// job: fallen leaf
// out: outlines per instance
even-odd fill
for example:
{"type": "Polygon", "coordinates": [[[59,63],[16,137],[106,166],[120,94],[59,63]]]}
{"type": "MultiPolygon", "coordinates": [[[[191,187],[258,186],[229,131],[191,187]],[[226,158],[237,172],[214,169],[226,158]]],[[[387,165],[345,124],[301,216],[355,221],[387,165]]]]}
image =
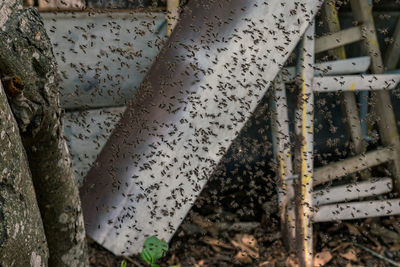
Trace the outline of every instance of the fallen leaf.
{"type": "Polygon", "coordinates": [[[325,266],[332,258],[332,256],[330,252],[328,251],[323,251],[318,253],[317,253],[314,258],[314,266],[325,266]]]}
{"type": "Polygon", "coordinates": [[[243,243],[243,244],[257,252],[258,252],[258,246],[256,238],[252,235],[245,234],[239,235],[241,234],[237,235],[238,239],[240,239],[241,243],[243,243]]]}
{"type": "Polygon", "coordinates": [[[362,265],[354,265],[350,263],[347,263],[345,267],[365,267],[362,265]]]}
{"type": "Polygon", "coordinates": [[[244,251],[239,251],[234,258],[234,260],[240,262],[242,264],[251,264],[252,262],[252,260],[250,256],[244,251]]]}
{"type": "Polygon", "coordinates": [[[267,261],[262,262],[257,266],[260,267],[270,267],[274,266],[272,262],[267,260],[267,261]]]}
{"type": "Polygon", "coordinates": [[[394,244],[393,246],[391,246],[389,250],[392,252],[400,251],[400,243],[398,243],[394,244]]]}
{"type": "Polygon", "coordinates": [[[41,37],[41,32],[37,32],[37,34],[36,34],[34,39],[37,41],[39,41],[41,37]]]}
{"type": "Polygon", "coordinates": [[[352,245],[352,243],[350,242],[342,242],[341,244],[336,247],[330,250],[333,252],[337,250],[343,250],[347,248],[347,247],[352,245]]]}
{"type": "Polygon", "coordinates": [[[286,261],[286,266],[291,267],[299,267],[299,265],[296,261],[295,263],[295,260],[291,258],[287,258],[286,261]]]}
{"type": "Polygon", "coordinates": [[[347,227],[349,232],[350,232],[350,234],[358,236],[362,236],[362,235],[357,227],[357,226],[354,225],[350,223],[345,223],[346,227],[347,227]]]}
{"type": "Polygon", "coordinates": [[[359,261],[358,260],[356,253],[354,249],[351,248],[345,253],[340,254],[340,256],[348,260],[355,262],[359,261]]]}
{"type": "Polygon", "coordinates": [[[241,252],[247,252],[245,253],[253,258],[259,258],[259,250],[257,242],[254,236],[252,235],[242,234],[239,234],[235,235],[235,240],[230,240],[233,245],[241,250],[241,252]]]}

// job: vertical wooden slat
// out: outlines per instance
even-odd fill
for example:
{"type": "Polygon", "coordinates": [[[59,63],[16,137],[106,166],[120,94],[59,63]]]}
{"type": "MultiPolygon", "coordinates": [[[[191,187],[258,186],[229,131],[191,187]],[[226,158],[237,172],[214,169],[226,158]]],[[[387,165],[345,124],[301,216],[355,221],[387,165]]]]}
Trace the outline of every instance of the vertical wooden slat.
{"type": "Polygon", "coordinates": [[[169,37],[178,20],[179,14],[179,6],[180,0],[168,0],[167,3],[167,33],[169,37]]]}
{"type": "Polygon", "coordinates": [[[399,61],[400,55],[400,19],[398,19],[393,35],[393,41],[387,48],[384,61],[386,69],[389,70],[396,69],[397,66],[399,61]]]}
{"type": "MultiPolygon", "coordinates": [[[[345,115],[348,126],[348,130],[350,135],[353,147],[352,148],[352,153],[355,155],[364,153],[366,150],[363,140],[361,126],[356,100],[355,94],[352,92],[344,92],[342,95],[342,102],[341,104],[343,112],[345,115]]],[[[323,15],[322,17],[326,26],[327,30],[331,32],[336,32],[340,31],[340,24],[337,11],[334,0],[330,0],[325,2],[322,8],[323,15]]],[[[346,59],[346,54],[345,50],[343,46],[337,48],[332,50],[333,55],[338,59],[346,59]]],[[[368,174],[364,173],[365,177],[368,174]]]]}
{"type": "MultiPolygon", "coordinates": [[[[395,188],[397,192],[400,192],[400,146],[399,137],[396,124],[396,121],[391,103],[390,92],[383,90],[382,91],[372,92],[371,95],[375,102],[373,106],[373,110],[377,117],[377,121],[382,142],[386,146],[390,146],[394,147],[396,153],[393,162],[391,165],[391,171],[394,178],[395,188]]],[[[350,0],[352,11],[356,20],[362,24],[362,33],[364,38],[362,42],[362,49],[366,55],[370,55],[371,59],[371,71],[375,74],[382,74],[384,71],[384,67],[375,28],[374,21],[372,14],[372,9],[368,1],[369,0],[350,0]]]]}
{"type": "Polygon", "coordinates": [[[289,124],[287,103],[286,90],[281,74],[279,74],[274,81],[274,86],[273,95],[271,98],[272,116],[271,120],[273,141],[275,158],[277,162],[278,168],[277,174],[279,186],[278,187],[278,194],[280,207],[281,229],[285,245],[289,251],[294,249],[295,231],[295,217],[293,203],[294,193],[293,180],[287,180],[284,178],[293,176],[293,166],[291,152],[289,129],[289,124]]]}
{"type": "Polygon", "coordinates": [[[312,207],[312,186],[313,164],[313,113],[314,99],[312,87],[314,56],[314,36],[315,28],[314,23],[307,29],[302,42],[303,49],[301,63],[301,90],[299,96],[299,102],[297,106],[296,117],[296,125],[300,127],[300,137],[300,153],[298,158],[299,162],[298,166],[299,170],[296,171],[300,173],[300,182],[296,183],[296,236],[298,252],[301,266],[313,266],[313,260],[312,207]]]}

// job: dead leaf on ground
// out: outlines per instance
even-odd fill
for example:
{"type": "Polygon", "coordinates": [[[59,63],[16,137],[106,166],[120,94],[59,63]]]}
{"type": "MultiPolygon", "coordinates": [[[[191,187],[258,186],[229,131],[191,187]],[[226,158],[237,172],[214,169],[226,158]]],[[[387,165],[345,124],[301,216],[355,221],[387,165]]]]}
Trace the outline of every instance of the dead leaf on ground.
{"type": "Polygon", "coordinates": [[[349,223],[345,223],[345,224],[347,228],[350,233],[350,234],[358,236],[362,236],[361,232],[359,231],[358,227],[353,224],[349,223]]]}
{"type": "Polygon", "coordinates": [[[290,258],[287,258],[285,263],[286,265],[284,266],[293,267],[299,267],[299,265],[295,260],[295,259],[288,257],[290,258]]]}
{"type": "Polygon", "coordinates": [[[400,243],[398,243],[394,244],[393,246],[391,246],[389,250],[392,252],[400,251],[400,243]]]}
{"type": "Polygon", "coordinates": [[[332,258],[332,256],[330,252],[328,251],[323,251],[318,253],[317,253],[314,258],[314,266],[318,267],[319,266],[325,266],[332,258]]]}
{"type": "Polygon", "coordinates": [[[352,248],[351,248],[345,253],[340,254],[340,256],[346,259],[351,261],[356,262],[358,261],[358,256],[357,258],[356,251],[352,248]]]}
{"type": "Polygon", "coordinates": [[[347,262],[346,267],[365,267],[362,265],[354,265],[350,263],[348,263],[347,262]]]}
{"type": "Polygon", "coordinates": [[[275,266],[273,262],[268,260],[263,262],[262,262],[257,266],[260,267],[271,267],[275,266]]]}
{"type": "Polygon", "coordinates": [[[235,261],[237,261],[242,264],[251,264],[252,262],[252,260],[250,256],[244,251],[239,251],[234,258],[235,261]]]}
{"type": "Polygon", "coordinates": [[[341,242],[340,244],[331,250],[333,252],[337,250],[343,250],[352,245],[352,243],[350,242],[341,242]]]}
{"type": "Polygon", "coordinates": [[[254,236],[252,235],[242,234],[239,234],[235,235],[235,240],[230,240],[233,245],[241,250],[241,252],[245,252],[245,253],[253,258],[259,258],[259,250],[257,242],[254,236]]]}
{"type": "Polygon", "coordinates": [[[222,241],[211,237],[206,236],[202,238],[201,237],[201,242],[202,241],[207,244],[211,246],[215,246],[224,248],[225,249],[234,249],[231,245],[226,243],[222,241]]]}

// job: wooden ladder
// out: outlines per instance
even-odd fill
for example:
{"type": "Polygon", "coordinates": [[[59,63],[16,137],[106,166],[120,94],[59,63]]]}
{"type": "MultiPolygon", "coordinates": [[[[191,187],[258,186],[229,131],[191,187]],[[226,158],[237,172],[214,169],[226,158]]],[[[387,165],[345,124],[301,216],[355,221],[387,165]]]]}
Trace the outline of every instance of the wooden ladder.
{"type": "MultiPolygon", "coordinates": [[[[389,90],[394,88],[400,80],[400,75],[383,74],[384,70],[374,25],[371,8],[367,0],[350,0],[354,16],[360,25],[340,31],[339,21],[334,3],[330,1],[323,6],[327,25],[332,34],[314,39],[315,25],[310,26],[306,32],[302,41],[299,99],[295,114],[295,130],[299,145],[295,148],[294,163],[292,160],[285,83],[293,70],[285,69],[276,79],[274,85],[275,89],[272,102],[273,112],[272,124],[275,155],[277,160],[279,184],[280,184],[278,193],[281,213],[282,230],[285,242],[289,249],[297,249],[301,266],[313,266],[313,255],[312,224],[316,222],[344,220],[400,214],[400,199],[351,202],[346,201],[383,194],[390,192],[394,184],[396,191],[400,193],[400,144],[393,110],[391,104],[389,90]],[[313,167],[313,135],[314,93],[337,92],[343,92],[342,103],[347,119],[354,156],[350,158],[315,169],[313,167]],[[315,75],[314,54],[332,49],[340,60],[330,64],[340,66],[339,62],[347,62],[343,45],[360,41],[364,54],[369,55],[371,75],[337,75],[339,74],[362,73],[362,67],[353,66],[354,71],[346,69],[333,71],[336,75],[323,77],[315,75]],[[367,152],[364,144],[354,91],[370,90],[375,101],[373,111],[379,119],[377,121],[383,148],[367,152]],[[362,172],[362,182],[332,187],[327,190],[313,190],[314,187],[357,172],[362,172]],[[389,162],[393,179],[385,177],[379,178],[369,178],[368,168],[389,162]]],[[[389,53],[394,53],[385,58],[393,61],[393,57],[398,57],[396,50],[388,48],[389,53]]],[[[398,58],[395,63],[389,62],[391,68],[395,68],[398,58]]],[[[364,59],[353,59],[361,63],[364,59]]]]}

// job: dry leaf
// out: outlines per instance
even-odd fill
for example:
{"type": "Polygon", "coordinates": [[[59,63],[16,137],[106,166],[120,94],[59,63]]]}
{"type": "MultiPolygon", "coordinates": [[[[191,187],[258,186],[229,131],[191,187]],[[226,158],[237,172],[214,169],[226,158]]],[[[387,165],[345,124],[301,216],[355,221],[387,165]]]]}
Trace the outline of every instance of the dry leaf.
{"type": "Polygon", "coordinates": [[[332,258],[332,256],[330,252],[328,251],[324,251],[317,253],[314,258],[314,266],[323,266],[329,262],[332,258]]]}
{"type": "Polygon", "coordinates": [[[37,41],[39,41],[41,37],[41,32],[37,32],[37,34],[36,34],[34,39],[37,41]]]}
{"type": "Polygon", "coordinates": [[[238,234],[240,235],[236,235],[238,241],[238,238],[243,244],[257,252],[258,252],[258,246],[256,238],[252,235],[244,234],[238,234]]]}
{"type": "Polygon", "coordinates": [[[362,236],[362,235],[357,227],[357,226],[354,225],[350,223],[345,223],[346,227],[347,225],[348,230],[350,233],[350,234],[358,236],[362,236]]]}
{"type": "Polygon", "coordinates": [[[262,262],[257,266],[260,267],[271,267],[275,265],[270,261],[268,260],[263,262],[262,262]]]}
{"type": "Polygon", "coordinates": [[[341,242],[340,245],[339,245],[331,250],[333,252],[337,250],[343,250],[347,248],[347,247],[352,245],[352,243],[350,242],[341,242]]]}
{"type": "Polygon", "coordinates": [[[355,250],[351,248],[352,249],[350,249],[345,253],[340,254],[340,256],[348,260],[355,262],[359,261],[358,260],[355,250]]]}
{"type": "Polygon", "coordinates": [[[202,241],[207,244],[211,246],[216,246],[221,247],[227,249],[234,249],[231,245],[217,239],[210,237],[206,236],[202,238],[201,237],[201,242],[202,241]]]}
{"type": "Polygon", "coordinates": [[[236,247],[240,249],[240,250],[253,258],[259,258],[259,251],[256,239],[253,235],[242,234],[239,234],[235,235],[235,240],[231,240],[231,243],[236,247]]]}
{"type": "Polygon", "coordinates": [[[286,261],[286,266],[291,267],[299,267],[299,265],[296,261],[295,263],[295,260],[291,258],[287,258],[286,261]]]}
{"type": "Polygon", "coordinates": [[[251,264],[252,262],[252,260],[250,256],[244,251],[239,251],[234,258],[234,260],[240,262],[242,264],[251,264]]]}
{"type": "Polygon", "coordinates": [[[347,262],[346,267],[365,267],[362,265],[354,265],[350,263],[348,263],[347,262]]]}
{"type": "Polygon", "coordinates": [[[392,252],[400,251],[400,243],[396,243],[392,246],[391,246],[389,250],[392,252]]]}

